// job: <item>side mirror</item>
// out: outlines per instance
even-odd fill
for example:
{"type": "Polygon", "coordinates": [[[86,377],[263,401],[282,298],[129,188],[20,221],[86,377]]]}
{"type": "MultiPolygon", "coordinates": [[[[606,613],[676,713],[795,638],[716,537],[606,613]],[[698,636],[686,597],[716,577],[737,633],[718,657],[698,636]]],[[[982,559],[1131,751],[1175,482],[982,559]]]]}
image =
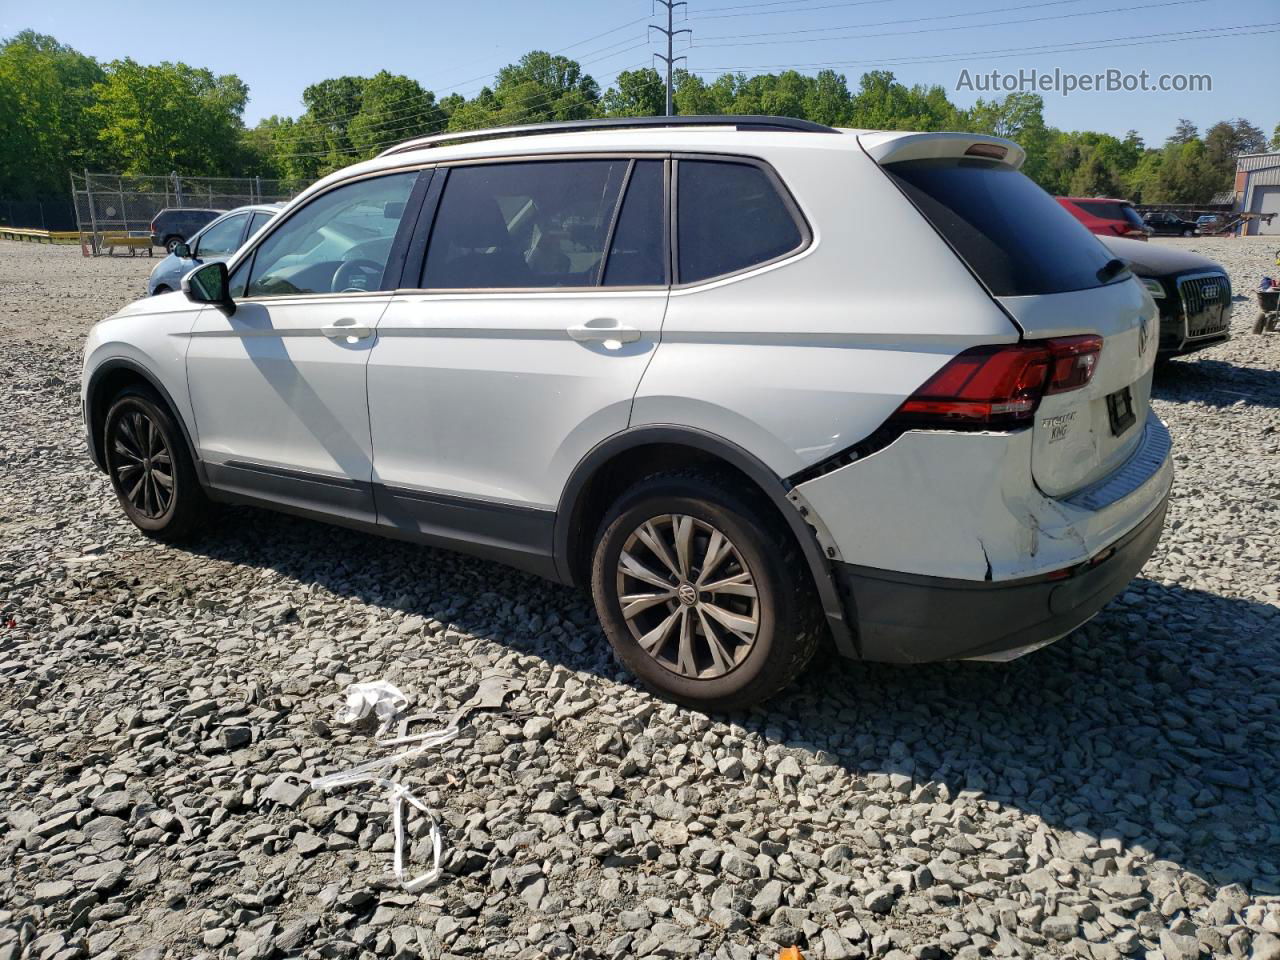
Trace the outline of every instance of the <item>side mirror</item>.
{"type": "Polygon", "coordinates": [[[230,317],[235,311],[237,306],[230,296],[228,271],[225,262],[218,261],[206,264],[193,270],[184,276],[181,282],[182,291],[191,302],[213,305],[230,317]]]}
{"type": "Polygon", "coordinates": [[[188,243],[180,241],[175,244],[172,250],[172,254],[180,258],[187,259],[192,257],[192,252],[188,243]]]}

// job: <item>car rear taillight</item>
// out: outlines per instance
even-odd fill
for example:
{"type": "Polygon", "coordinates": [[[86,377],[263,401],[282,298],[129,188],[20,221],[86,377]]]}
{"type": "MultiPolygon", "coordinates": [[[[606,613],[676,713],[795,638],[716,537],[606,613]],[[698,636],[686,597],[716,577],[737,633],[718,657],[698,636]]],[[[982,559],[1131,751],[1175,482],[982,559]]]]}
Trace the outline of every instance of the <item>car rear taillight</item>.
{"type": "Polygon", "coordinates": [[[156,232],[156,222],[154,219],[150,224],[150,232],[154,235],[156,232]]]}
{"type": "Polygon", "coordinates": [[[1014,426],[1030,421],[1043,395],[1080,389],[1090,381],[1102,348],[1102,337],[1086,335],[1000,346],[970,348],[952,359],[902,404],[893,418],[905,426],[928,426],[949,428],[1014,426]]]}

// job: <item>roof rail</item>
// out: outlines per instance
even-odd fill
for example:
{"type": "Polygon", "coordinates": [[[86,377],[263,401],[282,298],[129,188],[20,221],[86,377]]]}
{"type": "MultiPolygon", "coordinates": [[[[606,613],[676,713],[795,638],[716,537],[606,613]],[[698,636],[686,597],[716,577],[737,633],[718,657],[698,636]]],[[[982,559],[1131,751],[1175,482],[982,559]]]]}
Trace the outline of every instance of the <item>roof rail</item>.
{"type": "Polygon", "coordinates": [[[378,156],[383,157],[413,150],[472,141],[558,133],[628,129],[695,127],[732,127],[739,130],[808,132],[813,133],[840,133],[837,129],[811,121],[786,117],[742,115],[695,115],[667,117],[619,117],[540,123],[445,133],[411,139],[384,150],[378,156]]]}

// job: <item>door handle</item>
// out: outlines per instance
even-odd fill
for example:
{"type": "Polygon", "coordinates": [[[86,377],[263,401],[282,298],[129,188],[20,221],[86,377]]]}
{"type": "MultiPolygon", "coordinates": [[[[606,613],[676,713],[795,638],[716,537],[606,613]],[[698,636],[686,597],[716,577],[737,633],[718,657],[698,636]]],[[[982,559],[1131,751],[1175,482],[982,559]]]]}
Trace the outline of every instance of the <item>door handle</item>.
{"type": "Polygon", "coordinates": [[[340,340],[351,343],[370,337],[373,331],[368,325],[359,324],[352,318],[344,318],[321,327],[321,333],[326,337],[332,340],[340,340]]]}
{"type": "Polygon", "coordinates": [[[571,338],[579,342],[599,342],[609,349],[619,349],[622,344],[636,342],[641,338],[641,331],[636,328],[620,324],[612,318],[596,318],[584,324],[569,327],[567,331],[571,338]]]}

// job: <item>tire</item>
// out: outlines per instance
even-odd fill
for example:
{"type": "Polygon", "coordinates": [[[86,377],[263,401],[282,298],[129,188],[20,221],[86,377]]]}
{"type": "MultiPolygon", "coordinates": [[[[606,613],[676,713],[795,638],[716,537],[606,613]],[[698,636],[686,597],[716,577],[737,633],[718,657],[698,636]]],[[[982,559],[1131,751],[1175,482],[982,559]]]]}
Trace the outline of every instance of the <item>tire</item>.
{"type": "Polygon", "coordinates": [[[177,542],[191,537],[202,525],[208,510],[209,503],[197,477],[181,431],[163,402],[152,390],[130,386],[115,397],[106,415],[102,440],[108,473],[116,496],[130,521],[147,536],[165,542],[177,542]]]}
{"type": "Polygon", "coordinates": [[[634,485],[608,510],[596,537],[592,568],[592,590],[597,612],[615,654],[652,692],[685,705],[711,711],[743,709],[772,697],[790,684],[811,660],[826,630],[804,559],[789,532],[765,500],[742,493],[742,484],[711,470],[652,475],[634,485]],[[719,547],[713,567],[701,569],[714,544],[719,547]],[[621,596],[633,597],[630,619],[623,611],[621,596]],[[696,584],[724,584],[724,591],[707,591],[696,584]],[[649,545],[661,541],[668,563],[649,545]],[[683,560],[676,544],[687,544],[683,560]]]}
{"type": "Polygon", "coordinates": [[[173,254],[175,248],[178,243],[183,242],[183,238],[179,236],[170,236],[165,238],[164,242],[164,246],[168,254],[173,254]]]}
{"type": "Polygon", "coordinates": [[[1182,231],[1182,237],[1186,238],[1190,238],[1194,236],[1194,232],[1190,229],[1186,229],[1182,231]]]}
{"type": "Polygon", "coordinates": [[[171,292],[171,288],[166,285],[162,284],[157,286],[155,290],[152,292],[152,296],[156,296],[171,292]]]}

